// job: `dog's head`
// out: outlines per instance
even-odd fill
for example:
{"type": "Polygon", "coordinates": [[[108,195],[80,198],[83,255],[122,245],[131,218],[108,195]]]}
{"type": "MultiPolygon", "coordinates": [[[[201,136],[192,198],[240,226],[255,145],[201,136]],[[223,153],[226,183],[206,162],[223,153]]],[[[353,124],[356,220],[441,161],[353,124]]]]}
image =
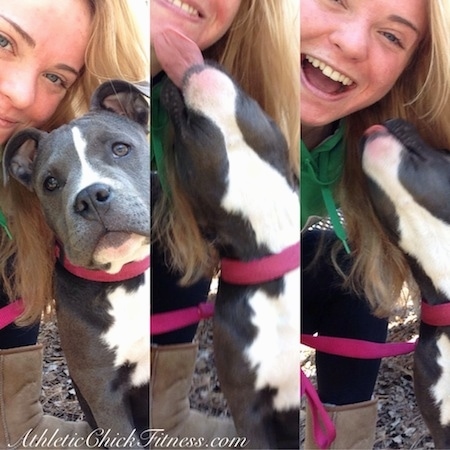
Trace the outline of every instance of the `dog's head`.
{"type": "MultiPolygon", "coordinates": [[[[269,246],[276,241],[275,222],[282,221],[286,224],[294,223],[299,217],[293,205],[299,203],[295,192],[296,188],[288,159],[288,148],[285,138],[274,122],[251,97],[246,94],[221,67],[210,64],[197,64],[188,69],[183,78],[181,89],[168,82],[161,93],[163,103],[170,115],[174,125],[176,170],[183,188],[195,210],[196,217],[202,228],[210,229],[218,245],[227,246],[234,242],[241,246],[251,242],[269,246]]],[[[275,244],[272,250],[277,251],[284,246],[275,244]]],[[[298,226],[296,232],[298,240],[298,226]]]]}
{"type": "Polygon", "coordinates": [[[13,136],[6,145],[3,156],[4,181],[8,182],[11,177],[35,193],[39,199],[47,222],[63,245],[68,258],[74,264],[89,268],[99,268],[115,272],[125,263],[148,254],[150,230],[150,159],[148,137],[149,104],[142,92],[142,88],[120,80],[104,82],[92,95],[90,112],[49,133],[32,128],[26,129],[13,136]]]}
{"type": "Polygon", "coordinates": [[[416,262],[433,282],[435,286],[450,294],[450,286],[442,286],[442,275],[450,263],[450,203],[448,199],[450,188],[450,151],[433,148],[423,141],[416,129],[411,124],[398,119],[387,122],[383,125],[376,125],[368,129],[364,138],[362,159],[363,169],[369,180],[371,201],[381,222],[394,238],[402,250],[416,262]]]}

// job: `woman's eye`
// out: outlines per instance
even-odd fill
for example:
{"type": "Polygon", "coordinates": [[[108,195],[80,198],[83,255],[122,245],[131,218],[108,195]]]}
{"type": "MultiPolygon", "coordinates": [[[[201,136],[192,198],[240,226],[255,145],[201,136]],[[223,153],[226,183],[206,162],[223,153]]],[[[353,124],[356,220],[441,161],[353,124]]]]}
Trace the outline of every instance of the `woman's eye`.
{"type": "Polygon", "coordinates": [[[7,38],[0,34],[0,47],[2,48],[6,48],[11,45],[11,43],[7,38]]]}
{"type": "Polygon", "coordinates": [[[56,74],[48,73],[44,75],[51,83],[55,84],[59,84],[64,87],[66,87],[64,80],[56,74]]]}
{"type": "Polygon", "coordinates": [[[51,192],[59,188],[59,184],[58,180],[54,177],[52,176],[48,176],[44,181],[44,187],[46,190],[51,192]]]}
{"type": "Polygon", "coordinates": [[[395,45],[400,47],[403,48],[402,41],[393,34],[389,32],[384,32],[382,33],[384,37],[395,45]]]}
{"type": "Polygon", "coordinates": [[[122,157],[127,155],[130,151],[130,147],[127,145],[123,143],[114,143],[112,147],[113,154],[118,157],[122,157]]]}
{"type": "Polygon", "coordinates": [[[335,3],[340,5],[345,6],[343,0],[331,0],[332,3],[335,3]]]}

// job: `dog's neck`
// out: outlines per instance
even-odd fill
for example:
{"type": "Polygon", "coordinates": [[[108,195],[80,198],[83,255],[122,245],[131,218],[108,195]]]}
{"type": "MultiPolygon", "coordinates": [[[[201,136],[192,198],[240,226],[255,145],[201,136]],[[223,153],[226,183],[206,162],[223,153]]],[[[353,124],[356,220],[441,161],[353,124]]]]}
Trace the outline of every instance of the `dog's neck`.
{"type": "Polygon", "coordinates": [[[214,233],[217,237],[217,243],[221,257],[247,261],[279,253],[299,241],[300,220],[299,201],[298,195],[285,177],[268,163],[249,150],[247,160],[231,153],[228,156],[229,165],[227,190],[221,200],[220,207],[211,212],[207,217],[215,216],[215,228],[214,233]],[[251,183],[245,173],[254,173],[254,179],[251,183]]]}
{"type": "Polygon", "coordinates": [[[447,280],[439,280],[433,281],[425,272],[416,259],[407,256],[413,276],[416,281],[423,299],[430,305],[436,305],[450,302],[450,296],[445,292],[446,286],[450,286],[450,275],[447,280]]]}
{"type": "Polygon", "coordinates": [[[428,209],[421,205],[407,192],[403,189],[401,196],[406,200],[396,208],[401,208],[397,214],[398,218],[397,228],[399,237],[398,244],[408,258],[412,272],[421,290],[422,294],[431,305],[450,301],[450,224],[431,213],[428,209]]]}

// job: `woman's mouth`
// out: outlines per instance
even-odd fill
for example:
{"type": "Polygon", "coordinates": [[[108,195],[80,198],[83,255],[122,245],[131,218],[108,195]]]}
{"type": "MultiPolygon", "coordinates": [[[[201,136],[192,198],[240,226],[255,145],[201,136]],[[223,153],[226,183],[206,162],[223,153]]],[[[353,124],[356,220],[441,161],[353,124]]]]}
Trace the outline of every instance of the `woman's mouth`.
{"type": "Polygon", "coordinates": [[[309,55],[302,55],[302,70],[308,82],[316,88],[328,94],[340,94],[349,90],[356,86],[355,82],[345,75],[332,68],[324,62],[317,59],[309,55]]]}
{"type": "Polygon", "coordinates": [[[191,16],[196,17],[202,17],[201,13],[196,9],[192,6],[179,0],[166,0],[167,2],[176,7],[180,9],[184,12],[191,16]]]}
{"type": "Polygon", "coordinates": [[[7,128],[12,128],[18,125],[18,122],[9,118],[0,116],[0,127],[7,128]]]}

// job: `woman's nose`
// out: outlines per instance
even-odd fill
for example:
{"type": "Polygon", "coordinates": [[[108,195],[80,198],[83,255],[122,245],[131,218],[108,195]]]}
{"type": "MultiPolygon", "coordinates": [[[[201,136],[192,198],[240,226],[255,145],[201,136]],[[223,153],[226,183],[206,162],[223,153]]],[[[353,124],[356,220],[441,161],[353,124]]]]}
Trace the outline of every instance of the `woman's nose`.
{"type": "Polygon", "coordinates": [[[7,97],[13,106],[18,109],[25,109],[34,103],[36,95],[36,79],[32,74],[20,71],[18,71],[9,75],[0,73],[0,95],[7,97]]]}
{"type": "Polygon", "coordinates": [[[370,37],[370,29],[362,23],[358,22],[359,23],[345,23],[331,34],[329,34],[333,45],[339,48],[346,58],[356,60],[362,60],[367,56],[368,52],[370,37]]]}

